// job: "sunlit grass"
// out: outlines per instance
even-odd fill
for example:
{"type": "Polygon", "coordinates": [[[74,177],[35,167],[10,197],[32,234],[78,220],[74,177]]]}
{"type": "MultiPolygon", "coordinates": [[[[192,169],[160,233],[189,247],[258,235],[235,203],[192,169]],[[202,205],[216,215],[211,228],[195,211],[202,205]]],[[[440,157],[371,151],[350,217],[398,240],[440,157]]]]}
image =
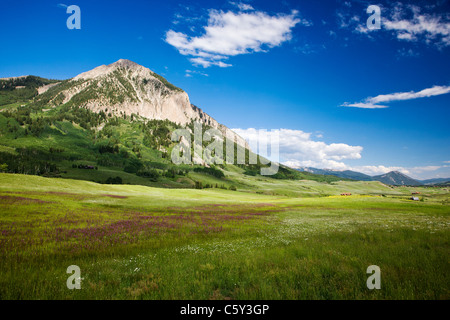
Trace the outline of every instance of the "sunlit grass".
{"type": "MultiPolygon", "coordinates": [[[[425,201],[414,202],[407,200],[409,189],[386,197],[374,194],[345,197],[335,196],[304,198],[292,198],[231,191],[218,189],[198,190],[163,189],[140,186],[101,185],[89,182],[18,175],[0,174],[0,299],[446,299],[450,298],[449,253],[450,227],[448,194],[441,190],[424,194],[425,201]],[[381,267],[382,289],[373,291],[366,288],[367,267],[374,264],[381,267]],[[66,286],[68,265],[77,265],[81,268],[82,290],[69,290],[66,286]]],[[[352,188],[361,188],[361,183],[352,188]]]]}

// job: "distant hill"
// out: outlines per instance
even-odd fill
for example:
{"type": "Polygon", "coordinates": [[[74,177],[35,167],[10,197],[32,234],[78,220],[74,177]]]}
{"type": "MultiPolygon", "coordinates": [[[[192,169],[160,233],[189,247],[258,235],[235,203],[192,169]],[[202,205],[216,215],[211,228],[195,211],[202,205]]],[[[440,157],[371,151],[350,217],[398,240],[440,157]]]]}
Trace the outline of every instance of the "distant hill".
{"type": "Polygon", "coordinates": [[[373,179],[389,185],[405,185],[414,186],[423,185],[423,183],[397,171],[392,171],[385,174],[371,177],[373,178],[373,179]]]}
{"type": "Polygon", "coordinates": [[[450,182],[450,178],[435,178],[433,179],[421,180],[422,183],[426,185],[430,185],[445,184],[449,184],[450,182]]]}
{"type": "Polygon", "coordinates": [[[295,169],[302,172],[309,172],[315,174],[336,176],[344,179],[348,179],[362,181],[379,181],[386,184],[391,185],[446,185],[450,183],[450,178],[440,178],[424,180],[417,180],[407,176],[397,171],[393,171],[382,175],[372,176],[367,175],[359,172],[348,170],[343,171],[327,169],[321,169],[309,167],[300,167],[295,169]]]}
{"type": "Polygon", "coordinates": [[[431,185],[433,186],[446,187],[450,187],[450,181],[445,181],[447,182],[438,183],[431,185]]]}
{"type": "Polygon", "coordinates": [[[373,180],[371,176],[359,172],[348,170],[342,171],[326,169],[320,169],[309,167],[302,167],[296,169],[303,172],[309,172],[314,174],[331,175],[346,179],[349,179],[363,181],[371,181],[373,180]]]}
{"type": "Polygon", "coordinates": [[[21,77],[0,78],[0,106],[11,104],[16,102],[19,103],[26,103],[30,99],[36,97],[39,93],[39,88],[54,84],[60,82],[56,80],[47,79],[35,76],[19,76],[21,77]]]}

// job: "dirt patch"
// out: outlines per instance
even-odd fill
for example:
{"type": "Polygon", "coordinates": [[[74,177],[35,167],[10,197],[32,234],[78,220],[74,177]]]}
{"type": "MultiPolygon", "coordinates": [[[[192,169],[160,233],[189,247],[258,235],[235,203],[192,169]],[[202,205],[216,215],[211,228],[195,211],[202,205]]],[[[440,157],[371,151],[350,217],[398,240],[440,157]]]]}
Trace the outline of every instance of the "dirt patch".
{"type": "Polygon", "coordinates": [[[214,204],[182,208],[184,207],[168,207],[165,211],[166,213],[179,214],[187,214],[202,215],[215,214],[248,215],[265,215],[271,213],[284,211],[286,208],[279,208],[272,204],[266,203],[257,203],[255,204],[214,204]]]}
{"type": "Polygon", "coordinates": [[[23,203],[27,204],[36,203],[42,204],[47,203],[53,203],[53,202],[41,200],[39,199],[35,199],[17,196],[1,195],[0,196],[0,202],[6,203],[8,204],[23,203]]]}
{"type": "Polygon", "coordinates": [[[101,196],[114,198],[121,199],[125,199],[129,197],[125,196],[113,195],[109,194],[104,194],[101,196]]]}

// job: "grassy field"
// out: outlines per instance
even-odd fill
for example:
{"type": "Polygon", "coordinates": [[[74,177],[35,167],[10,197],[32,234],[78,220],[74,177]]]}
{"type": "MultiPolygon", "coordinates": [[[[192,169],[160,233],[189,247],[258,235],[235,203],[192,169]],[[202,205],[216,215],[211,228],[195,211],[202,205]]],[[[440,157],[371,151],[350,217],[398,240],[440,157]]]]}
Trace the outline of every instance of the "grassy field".
{"type": "Polygon", "coordinates": [[[250,179],[243,181],[248,187],[247,192],[212,189],[165,189],[131,185],[104,185],[86,181],[7,174],[0,174],[0,299],[450,299],[450,293],[450,217],[449,192],[443,188],[390,188],[376,182],[340,182],[325,184],[312,181],[278,181],[250,179]],[[75,264],[81,268],[81,290],[68,290],[66,268],[75,264]],[[366,268],[375,264],[381,268],[381,290],[368,290],[366,268]],[[420,191],[421,202],[408,200],[412,191],[420,191]],[[340,197],[340,192],[352,192],[354,196],[340,197]]]}

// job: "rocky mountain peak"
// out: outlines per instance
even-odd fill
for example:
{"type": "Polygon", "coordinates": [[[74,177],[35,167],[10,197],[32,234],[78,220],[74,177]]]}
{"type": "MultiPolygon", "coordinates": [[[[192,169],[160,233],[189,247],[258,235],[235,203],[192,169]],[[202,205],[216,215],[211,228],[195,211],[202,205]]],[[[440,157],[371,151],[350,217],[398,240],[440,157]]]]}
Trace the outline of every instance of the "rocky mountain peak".
{"type": "Polygon", "coordinates": [[[130,60],[126,59],[119,59],[119,60],[111,64],[110,66],[119,67],[134,68],[139,67],[144,68],[144,67],[130,60]]]}
{"type": "Polygon", "coordinates": [[[121,68],[131,69],[133,71],[138,71],[145,74],[151,75],[154,73],[149,69],[144,67],[132,61],[125,59],[121,59],[109,65],[102,65],[91,70],[80,74],[73,78],[72,80],[76,81],[82,79],[94,79],[103,76],[105,76],[121,68]]]}
{"type": "MultiPolygon", "coordinates": [[[[99,66],[89,71],[80,74],[61,86],[59,90],[54,90],[56,93],[49,103],[63,104],[71,101],[94,112],[107,111],[118,115],[123,114],[129,115],[134,114],[148,119],[167,120],[183,125],[188,124],[193,120],[218,129],[230,138],[229,130],[199,108],[191,104],[187,93],[170,83],[164,78],[145,67],[126,59],[121,59],[111,64],[99,66]]],[[[232,132],[238,144],[248,148],[248,145],[243,138],[232,132]]]]}

